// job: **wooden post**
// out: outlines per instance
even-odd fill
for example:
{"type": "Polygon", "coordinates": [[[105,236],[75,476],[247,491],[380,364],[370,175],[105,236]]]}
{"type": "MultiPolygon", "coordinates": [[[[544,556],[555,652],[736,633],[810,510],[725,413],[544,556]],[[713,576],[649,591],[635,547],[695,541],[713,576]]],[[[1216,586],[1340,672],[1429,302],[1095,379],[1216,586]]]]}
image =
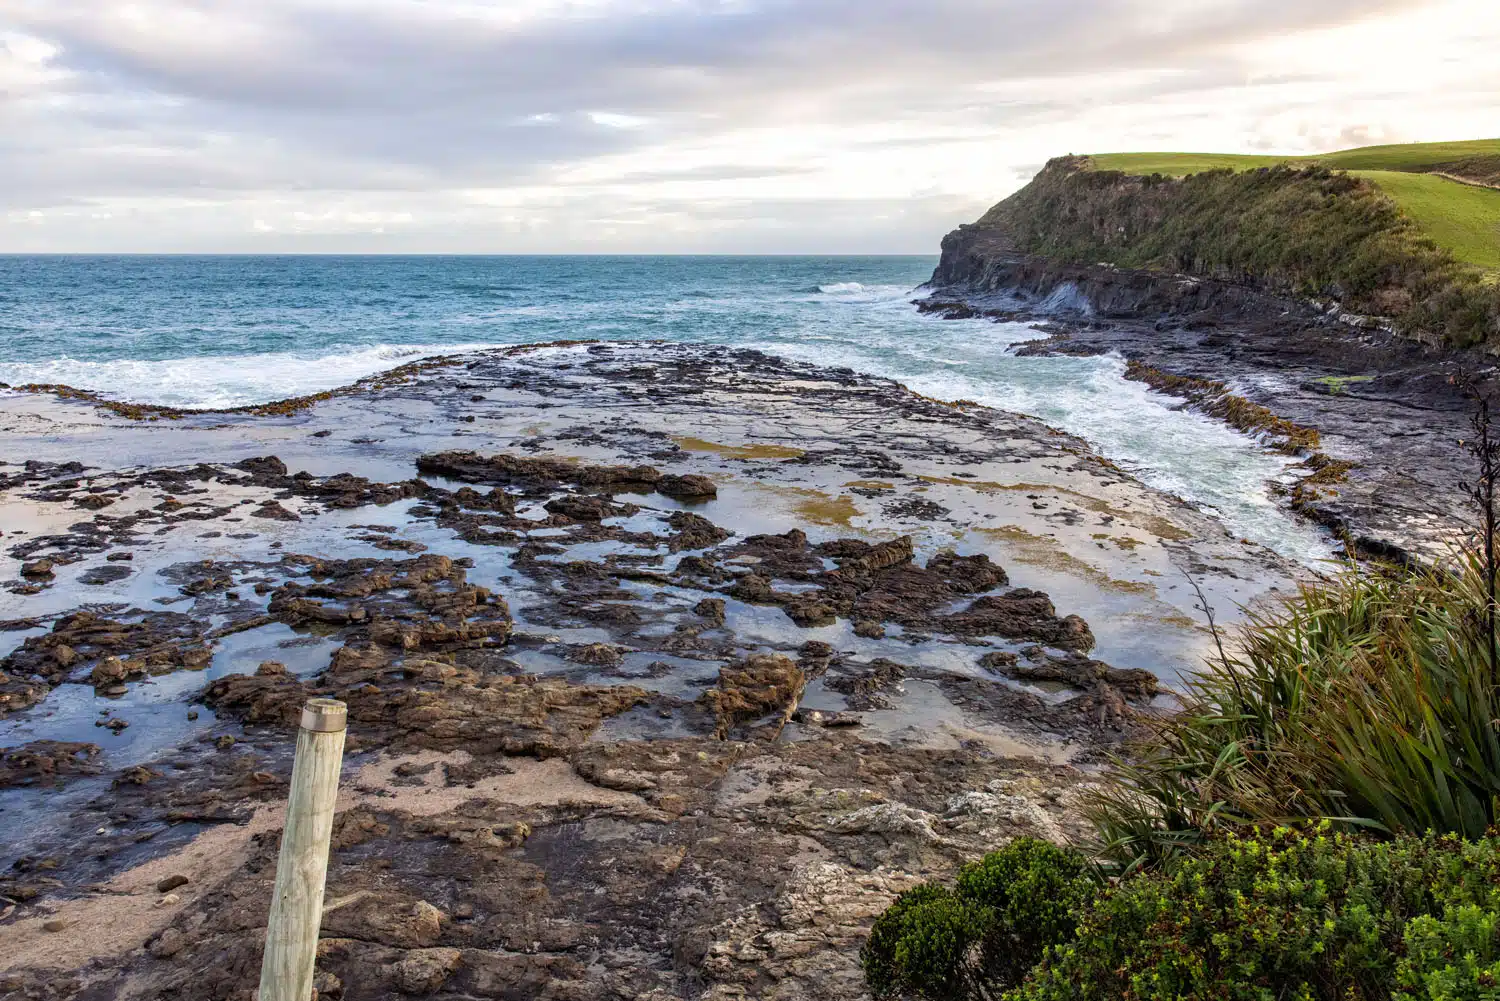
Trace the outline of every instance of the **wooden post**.
{"type": "Polygon", "coordinates": [[[287,811],[267,929],[258,1001],[310,1001],[333,819],[346,732],[347,708],[343,702],[330,699],[308,699],[302,711],[287,811]]]}

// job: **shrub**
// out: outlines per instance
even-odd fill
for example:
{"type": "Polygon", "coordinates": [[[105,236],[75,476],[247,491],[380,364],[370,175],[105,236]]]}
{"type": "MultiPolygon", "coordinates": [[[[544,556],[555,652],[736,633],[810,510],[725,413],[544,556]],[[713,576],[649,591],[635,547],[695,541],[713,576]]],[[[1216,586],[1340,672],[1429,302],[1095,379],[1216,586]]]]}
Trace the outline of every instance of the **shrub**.
{"type": "Polygon", "coordinates": [[[969,956],[987,928],[989,916],[938,883],[926,883],[905,892],[876,921],[861,956],[868,986],[877,997],[889,997],[905,991],[938,1001],[971,997],[972,970],[969,956]]]}
{"type": "Polygon", "coordinates": [[[1088,999],[1186,999],[1339,1001],[1401,997],[1443,1001],[1495,997],[1500,966],[1496,932],[1500,914],[1500,839],[1471,842],[1433,835],[1372,842],[1325,829],[1305,835],[1283,829],[1263,839],[1226,838],[1157,872],[1131,876],[1080,918],[1076,939],[1055,948],[1020,988],[1006,995],[1007,1001],[1084,1001],[1088,999]]]}
{"type": "Polygon", "coordinates": [[[1021,838],[961,870],[955,891],[935,883],[924,884],[902,894],[876,921],[861,955],[868,985],[877,998],[904,994],[938,1001],[992,998],[1016,983],[1039,960],[1047,947],[1072,938],[1076,912],[1089,902],[1097,886],[1080,854],[1032,838],[1021,838]]]}
{"type": "Polygon", "coordinates": [[[1073,938],[1077,912],[1091,902],[1099,887],[1081,854],[1034,838],[1018,838],[1005,848],[963,868],[957,880],[957,896],[988,909],[993,918],[981,943],[980,963],[985,977],[989,982],[1017,983],[1041,958],[1047,947],[1073,938]]]}

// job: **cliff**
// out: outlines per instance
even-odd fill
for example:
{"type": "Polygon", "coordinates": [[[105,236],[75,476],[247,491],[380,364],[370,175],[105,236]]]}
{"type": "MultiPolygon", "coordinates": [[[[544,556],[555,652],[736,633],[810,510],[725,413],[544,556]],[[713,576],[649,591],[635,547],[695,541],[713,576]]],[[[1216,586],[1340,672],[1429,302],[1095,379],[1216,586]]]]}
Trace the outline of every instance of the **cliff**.
{"type": "Polygon", "coordinates": [[[1179,178],[1094,169],[1090,158],[1069,156],[1052,160],[1027,186],[944,238],[934,286],[973,293],[1014,293],[1024,297],[1080,294],[1098,314],[1135,317],[1209,309],[1229,315],[1319,311],[1380,318],[1400,334],[1433,343],[1459,347],[1500,344],[1500,283],[1428,237],[1377,183],[1319,165],[1276,165],[1249,170],[1216,169],[1179,178]]]}

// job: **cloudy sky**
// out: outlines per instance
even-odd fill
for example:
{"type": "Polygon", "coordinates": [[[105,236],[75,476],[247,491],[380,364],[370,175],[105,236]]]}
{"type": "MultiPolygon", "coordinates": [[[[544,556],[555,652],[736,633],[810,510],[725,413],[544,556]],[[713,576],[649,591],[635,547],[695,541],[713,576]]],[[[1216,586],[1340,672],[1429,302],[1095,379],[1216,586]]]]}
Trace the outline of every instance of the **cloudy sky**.
{"type": "Polygon", "coordinates": [[[1500,137],[1500,2],[1487,0],[0,0],[0,251],[598,252],[934,252],[941,234],[1017,187],[1052,154],[1117,150],[1319,151],[1374,142],[1500,137]]]}

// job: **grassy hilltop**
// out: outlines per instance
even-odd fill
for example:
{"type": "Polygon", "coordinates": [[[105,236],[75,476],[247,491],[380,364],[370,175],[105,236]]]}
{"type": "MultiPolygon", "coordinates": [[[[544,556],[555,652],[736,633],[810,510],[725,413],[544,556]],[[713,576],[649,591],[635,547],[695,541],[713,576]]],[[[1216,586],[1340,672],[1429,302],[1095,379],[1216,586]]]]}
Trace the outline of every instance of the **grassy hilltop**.
{"type": "Polygon", "coordinates": [[[1027,186],[991,209],[967,232],[996,232],[1019,251],[1060,261],[1204,275],[1254,286],[1271,292],[1341,302],[1347,311],[1386,318],[1407,335],[1455,346],[1500,347],[1500,186],[1500,139],[1468,142],[1371,147],[1312,157],[1177,153],[1120,153],[1055,158],[1027,186]]]}
{"type": "Polygon", "coordinates": [[[1115,170],[1134,175],[1160,174],[1175,177],[1217,169],[1240,171],[1279,164],[1298,165],[1321,164],[1370,181],[1395,201],[1425,235],[1452,252],[1455,258],[1486,270],[1500,272],[1500,139],[1459,142],[1372,146],[1307,157],[1185,153],[1121,153],[1089,156],[1095,169],[1115,170]]]}

